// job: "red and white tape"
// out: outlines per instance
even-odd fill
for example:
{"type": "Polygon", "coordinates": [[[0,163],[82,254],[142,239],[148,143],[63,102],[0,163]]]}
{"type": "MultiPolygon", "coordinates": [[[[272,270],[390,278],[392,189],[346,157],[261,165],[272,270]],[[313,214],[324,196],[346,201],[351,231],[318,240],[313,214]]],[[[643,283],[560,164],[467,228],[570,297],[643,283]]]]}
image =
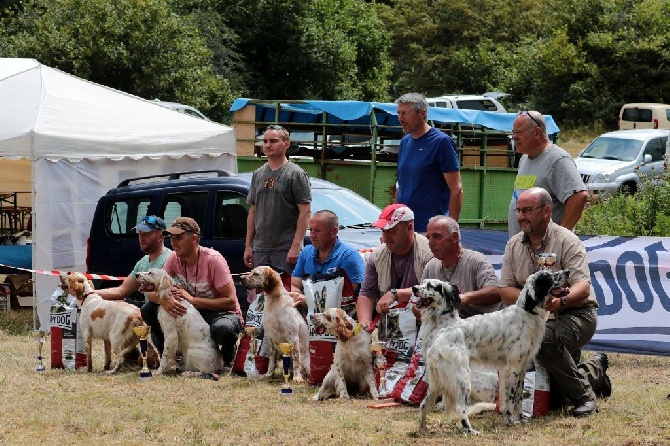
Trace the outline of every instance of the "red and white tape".
{"type": "MultiPolygon", "coordinates": [[[[50,270],[32,269],[28,269],[0,263],[0,266],[38,274],[47,275],[58,276],[63,273],[65,274],[69,273],[68,271],[50,270]]],[[[90,279],[111,280],[123,281],[127,277],[120,277],[98,274],[82,273],[86,278],[90,279]]]]}

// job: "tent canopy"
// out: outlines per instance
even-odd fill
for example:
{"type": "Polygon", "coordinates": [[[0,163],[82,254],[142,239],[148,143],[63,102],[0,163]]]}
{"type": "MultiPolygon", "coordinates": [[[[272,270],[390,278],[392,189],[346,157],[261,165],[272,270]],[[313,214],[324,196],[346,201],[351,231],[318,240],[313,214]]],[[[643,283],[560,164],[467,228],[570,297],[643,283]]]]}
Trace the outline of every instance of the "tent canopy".
{"type": "MultiPolygon", "coordinates": [[[[27,179],[14,190],[24,190],[26,183],[32,192],[33,268],[43,270],[85,271],[86,247],[92,219],[99,198],[124,179],[179,171],[217,169],[237,171],[234,129],[230,127],[199,119],[168,109],[149,101],[84,80],[41,64],[35,60],[0,58],[0,158],[7,160],[29,160],[32,165],[32,179],[27,179]]],[[[55,276],[36,275],[37,308],[41,327],[49,327],[49,298],[58,283],[55,276]]]]}

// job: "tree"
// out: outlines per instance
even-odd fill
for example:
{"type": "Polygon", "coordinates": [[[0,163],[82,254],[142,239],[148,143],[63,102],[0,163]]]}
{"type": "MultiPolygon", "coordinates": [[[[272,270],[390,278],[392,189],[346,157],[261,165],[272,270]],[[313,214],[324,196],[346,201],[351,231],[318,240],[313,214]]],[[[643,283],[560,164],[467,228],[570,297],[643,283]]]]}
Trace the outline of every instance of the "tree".
{"type": "Polygon", "coordinates": [[[94,82],[150,99],[173,100],[195,106],[215,119],[222,120],[232,102],[232,95],[228,82],[213,71],[211,52],[195,27],[171,11],[165,0],[119,0],[112,2],[105,0],[27,0],[20,9],[2,19],[0,33],[0,52],[6,56],[35,58],[43,63],[94,82]]]}

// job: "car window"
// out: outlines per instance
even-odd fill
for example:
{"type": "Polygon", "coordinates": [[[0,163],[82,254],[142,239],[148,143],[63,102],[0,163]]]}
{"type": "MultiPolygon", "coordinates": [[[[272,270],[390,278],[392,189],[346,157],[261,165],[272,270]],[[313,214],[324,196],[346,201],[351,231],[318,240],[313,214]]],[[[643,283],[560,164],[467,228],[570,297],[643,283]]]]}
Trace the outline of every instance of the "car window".
{"type": "Polygon", "coordinates": [[[654,138],[648,142],[644,150],[644,154],[650,154],[652,157],[652,161],[661,161],[665,152],[665,145],[661,138],[654,138]]]}
{"type": "Polygon", "coordinates": [[[120,235],[136,235],[132,229],[136,226],[147,213],[150,202],[150,198],[136,198],[112,202],[107,206],[106,213],[106,228],[111,234],[120,235]]]}
{"type": "Polygon", "coordinates": [[[365,224],[370,224],[376,221],[381,211],[369,202],[355,193],[341,189],[323,189],[313,188],[311,208],[312,214],[320,210],[329,210],[335,213],[338,217],[339,222],[341,226],[349,226],[365,224]]]}
{"type": "Polygon", "coordinates": [[[246,225],[249,205],[246,202],[246,197],[238,193],[227,191],[218,191],[217,194],[215,208],[215,220],[214,237],[219,238],[242,239],[246,239],[246,225]]]}
{"type": "Polygon", "coordinates": [[[616,138],[614,137],[598,137],[588,146],[580,156],[585,157],[620,160],[625,161],[631,161],[637,158],[643,142],[638,140],[616,138]]]}
{"type": "Polygon", "coordinates": [[[497,111],[497,107],[496,104],[489,100],[484,100],[478,99],[476,100],[458,100],[457,103],[459,109],[481,110],[484,111],[497,111]]]}
{"type": "Polygon", "coordinates": [[[169,226],[177,217],[184,216],[193,218],[201,226],[201,230],[204,230],[208,194],[205,190],[201,192],[175,193],[167,195],[161,208],[161,212],[164,218],[166,225],[169,226]]]}
{"type": "Polygon", "coordinates": [[[643,108],[625,108],[622,114],[622,120],[626,121],[637,122],[652,122],[652,110],[643,108]]]}

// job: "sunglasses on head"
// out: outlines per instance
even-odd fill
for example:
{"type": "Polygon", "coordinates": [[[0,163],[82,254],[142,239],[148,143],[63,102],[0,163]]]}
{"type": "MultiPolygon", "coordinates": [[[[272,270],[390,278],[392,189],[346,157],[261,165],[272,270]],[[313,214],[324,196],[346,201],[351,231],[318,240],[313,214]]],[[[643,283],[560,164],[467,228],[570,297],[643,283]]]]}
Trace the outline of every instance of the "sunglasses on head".
{"type": "Polygon", "coordinates": [[[270,130],[274,130],[282,132],[284,135],[285,139],[289,139],[290,135],[288,130],[280,125],[272,124],[273,125],[268,125],[265,130],[266,131],[270,130]]]}
{"type": "Polygon", "coordinates": [[[520,116],[528,116],[540,129],[544,128],[542,124],[536,119],[533,117],[529,110],[524,109],[524,110],[519,111],[517,115],[520,116]]]}
{"type": "Polygon", "coordinates": [[[142,219],[140,224],[145,224],[156,225],[157,223],[156,217],[152,215],[153,216],[146,216],[142,219]]]}

